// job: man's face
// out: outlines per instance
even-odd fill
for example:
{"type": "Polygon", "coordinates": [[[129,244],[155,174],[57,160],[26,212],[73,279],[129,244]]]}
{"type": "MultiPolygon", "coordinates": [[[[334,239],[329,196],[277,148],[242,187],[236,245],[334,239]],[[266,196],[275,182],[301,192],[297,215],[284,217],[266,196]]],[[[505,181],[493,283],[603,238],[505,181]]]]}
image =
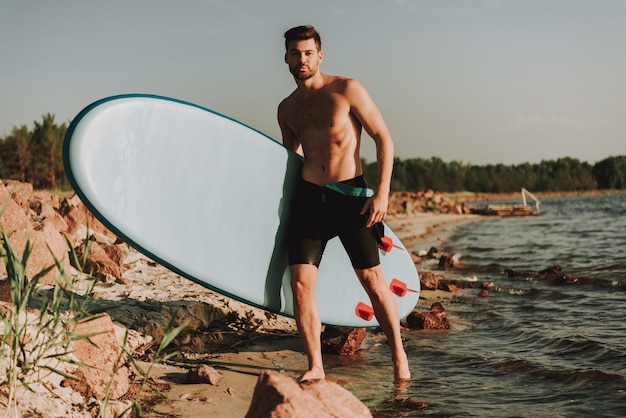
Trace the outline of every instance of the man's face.
{"type": "Polygon", "coordinates": [[[285,61],[288,65],[291,73],[296,79],[305,80],[311,78],[319,71],[319,64],[322,60],[322,52],[317,50],[317,49],[314,39],[305,40],[291,41],[289,44],[289,48],[285,55],[285,61]]]}

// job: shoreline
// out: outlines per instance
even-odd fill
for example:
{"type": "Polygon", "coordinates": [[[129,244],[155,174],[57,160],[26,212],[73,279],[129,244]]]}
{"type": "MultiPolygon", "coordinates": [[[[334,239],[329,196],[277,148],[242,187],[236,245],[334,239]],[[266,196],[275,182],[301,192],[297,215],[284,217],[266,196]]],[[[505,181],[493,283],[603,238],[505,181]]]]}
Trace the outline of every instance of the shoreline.
{"type": "MultiPolygon", "coordinates": [[[[162,393],[162,398],[157,399],[145,408],[144,417],[173,416],[183,418],[192,418],[210,416],[243,417],[249,408],[259,372],[264,369],[278,370],[295,379],[306,367],[307,361],[297,334],[294,319],[281,317],[278,323],[268,324],[264,330],[250,333],[251,344],[247,344],[240,350],[234,347],[231,351],[193,356],[175,364],[159,365],[154,368],[152,377],[163,383],[169,384],[170,388],[162,393]],[[218,385],[186,383],[188,368],[196,364],[208,364],[220,372],[223,377],[218,385]]],[[[404,214],[389,216],[386,222],[410,251],[427,250],[431,247],[442,245],[460,224],[485,219],[479,215],[460,215],[421,213],[409,215],[404,214]]],[[[417,305],[427,309],[433,301],[453,297],[450,293],[437,290],[424,292],[417,305]]],[[[188,280],[188,287],[198,286],[198,291],[206,292],[210,291],[188,280]]],[[[334,382],[332,373],[326,378],[334,382]]],[[[228,301],[231,306],[239,302],[228,301]]],[[[147,271],[146,276],[155,276],[147,271]]],[[[165,269],[159,266],[155,268],[165,269]]]]}
{"type": "Polygon", "coordinates": [[[412,251],[427,250],[431,247],[436,247],[445,243],[455,231],[457,226],[462,224],[486,219],[485,216],[470,214],[454,214],[426,213],[420,212],[409,215],[405,214],[399,214],[388,217],[385,222],[394,232],[403,243],[408,250],[412,251]]]}

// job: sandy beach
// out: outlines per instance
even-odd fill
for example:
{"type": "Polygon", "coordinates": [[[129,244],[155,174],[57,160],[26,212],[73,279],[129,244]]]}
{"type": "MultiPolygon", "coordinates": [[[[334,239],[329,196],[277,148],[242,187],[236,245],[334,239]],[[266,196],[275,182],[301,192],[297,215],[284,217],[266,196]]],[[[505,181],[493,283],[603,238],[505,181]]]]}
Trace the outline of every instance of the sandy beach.
{"type": "MultiPolygon", "coordinates": [[[[278,317],[271,320],[264,320],[258,330],[245,336],[249,341],[237,348],[229,350],[219,349],[215,353],[199,355],[186,354],[186,360],[178,363],[157,366],[151,375],[170,386],[154,404],[145,407],[145,417],[178,417],[185,418],[213,416],[218,417],[243,417],[248,410],[259,371],[263,369],[278,370],[295,378],[306,368],[306,360],[297,336],[294,320],[278,317]],[[224,376],[218,385],[186,383],[188,370],[195,364],[210,364],[224,376]]],[[[211,292],[158,266],[144,268],[139,272],[133,268],[126,273],[133,281],[132,294],[125,297],[142,298],[153,300],[185,300],[189,298],[217,302],[221,300],[235,310],[250,310],[250,308],[211,292]]],[[[438,245],[461,223],[476,220],[475,215],[458,215],[418,213],[411,215],[397,215],[388,219],[387,223],[412,251],[426,250],[438,245]]],[[[418,306],[429,307],[434,300],[443,299],[452,295],[441,291],[424,291],[418,306]]],[[[265,317],[264,313],[253,309],[255,315],[261,318],[265,317]]],[[[338,360],[326,357],[325,361],[338,360]]],[[[330,375],[326,377],[332,380],[334,376],[330,375]]]]}

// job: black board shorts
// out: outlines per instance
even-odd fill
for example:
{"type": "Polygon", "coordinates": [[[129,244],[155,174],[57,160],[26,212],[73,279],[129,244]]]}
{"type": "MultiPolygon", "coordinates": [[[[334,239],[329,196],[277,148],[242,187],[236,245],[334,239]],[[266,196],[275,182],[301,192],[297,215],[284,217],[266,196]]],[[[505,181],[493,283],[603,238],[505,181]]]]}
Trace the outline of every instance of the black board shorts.
{"type": "Polygon", "coordinates": [[[325,186],[320,186],[303,180],[299,182],[292,204],[288,231],[289,265],[310,264],[319,267],[325,247],[330,239],[338,236],[342,243],[355,269],[367,269],[380,264],[378,245],[381,235],[382,223],[371,227],[365,226],[370,213],[360,215],[361,211],[371,193],[362,176],[352,179],[325,186]]]}

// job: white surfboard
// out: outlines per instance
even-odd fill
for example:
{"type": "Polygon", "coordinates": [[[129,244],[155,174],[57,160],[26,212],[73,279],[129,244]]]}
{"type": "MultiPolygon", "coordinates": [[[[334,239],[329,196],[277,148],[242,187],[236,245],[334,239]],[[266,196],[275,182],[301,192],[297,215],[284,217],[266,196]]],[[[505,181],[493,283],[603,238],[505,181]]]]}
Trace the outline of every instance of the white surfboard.
{"type": "MultiPolygon", "coordinates": [[[[64,143],[63,156],[66,173],[75,191],[93,214],[114,233],[141,252],[175,272],[208,288],[251,305],[289,316],[293,316],[293,310],[285,235],[291,197],[300,174],[301,157],[265,135],[232,119],[196,105],[168,98],[150,95],[123,95],[103,99],[88,106],[70,124],[64,143]]],[[[316,294],[322,320],[325,324],[360,327],[378,325],[371,311],[369,299],[358,281],[340,241],[336,238],[329,242],[322,260],[316,294]]],[[[387,282],[393,281],[401,318],[405,316],[415,307],[419,294],[419,281],[416,269],[406,249],[387,226],[386,235],[394,244],[389,252],[381,250],[381,263],[387,282]]]]}

